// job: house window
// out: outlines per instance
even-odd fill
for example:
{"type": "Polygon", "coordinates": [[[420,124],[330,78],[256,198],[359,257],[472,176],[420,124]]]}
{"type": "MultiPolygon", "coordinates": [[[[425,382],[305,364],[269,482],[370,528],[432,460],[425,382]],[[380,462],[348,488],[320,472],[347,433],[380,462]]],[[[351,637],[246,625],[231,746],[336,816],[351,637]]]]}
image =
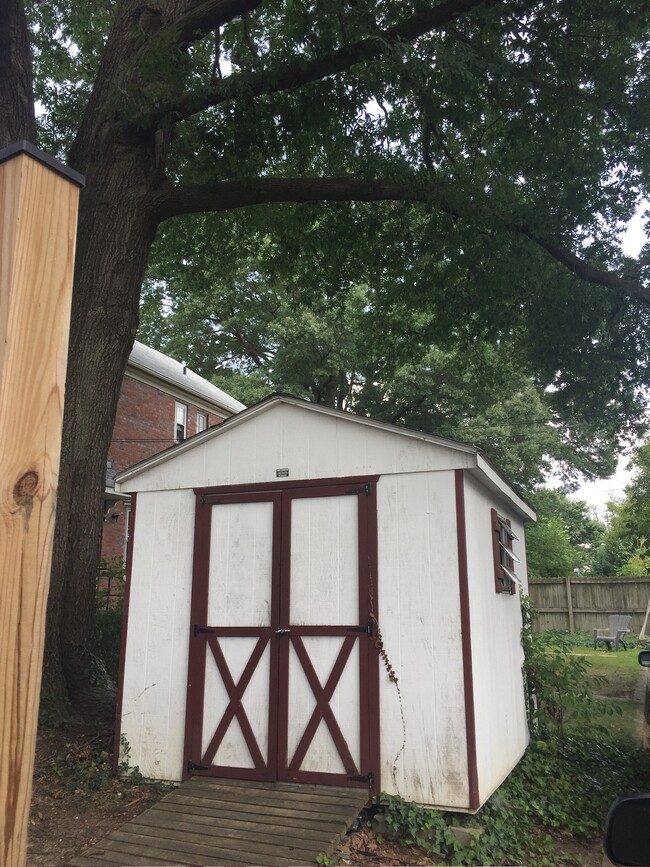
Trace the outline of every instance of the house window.
{"type": "Polygon", "coordinates": [[[196,419],[196,429],[197,433],[201,432],[207,428],[207,414],[199,412],[197,412],[196,419]]]}
{"type": "Polygon", "coordinates": [[[175,417],[175,422],[174,437],[176,443],[182,442],[186,437],[187,427],[187,406],[176,402],[175,417]]]}
{"type": "Polygon", "coordinates": [[[512,529],[510,520],[499,515],[496,510],[491,509],[494,567],[495,589],[496,593],[504,593],[515,594],[516,584],[521,583],[515,574],[515,564],[520,562],[513,551],[513,540],[519,540],[512,529]]]}

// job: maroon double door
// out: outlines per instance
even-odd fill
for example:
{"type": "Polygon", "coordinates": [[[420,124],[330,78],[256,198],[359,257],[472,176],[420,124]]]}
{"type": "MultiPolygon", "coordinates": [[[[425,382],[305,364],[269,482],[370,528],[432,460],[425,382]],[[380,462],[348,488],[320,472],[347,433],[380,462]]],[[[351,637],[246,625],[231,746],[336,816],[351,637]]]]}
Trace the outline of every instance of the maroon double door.
{"type": "Polygon", "coordinates": [[[379,791],[379,665],[375,644],[377,600],[376,478],[353,478],[267,485],[196,490],[193,591],[186,721],[186,773],[259,780],[277,780],[365,787],[379,791]]]}

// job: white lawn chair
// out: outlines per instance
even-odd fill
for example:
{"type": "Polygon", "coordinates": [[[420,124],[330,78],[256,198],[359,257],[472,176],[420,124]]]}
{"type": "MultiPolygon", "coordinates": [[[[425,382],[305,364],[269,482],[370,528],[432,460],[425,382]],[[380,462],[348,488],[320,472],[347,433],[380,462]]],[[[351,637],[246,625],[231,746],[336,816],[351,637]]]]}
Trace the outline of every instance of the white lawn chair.
{"type": "Polygon", "coordinates": [[[614,650],[617,651],[620,643],[626,651],[627,649],[624,637],[630,630],[631,615],[609,615],[609,627],[600,629],[596,627],[593,631],[593,642],[595,649],[599,641],[606,644],[609,651],[613,642],[614,650]]]}

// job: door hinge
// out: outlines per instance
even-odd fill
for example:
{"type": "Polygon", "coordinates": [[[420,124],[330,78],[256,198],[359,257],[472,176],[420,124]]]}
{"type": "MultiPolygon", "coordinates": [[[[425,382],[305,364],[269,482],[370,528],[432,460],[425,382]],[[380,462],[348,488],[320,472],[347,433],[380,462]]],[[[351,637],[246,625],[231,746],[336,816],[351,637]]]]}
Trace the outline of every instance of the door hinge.
{"type": "Polygon", "coordinates": [[[346,493],[350,495],[353,494],[364,494],[367,496],[369,496],[371,492],[371,487],[369,483],[366,484],[358,488],[354,488],[347,491],[346,493]]]}
{"type": "Polygon", "coordinates": [[[374,783],[374,773],[370,771],[367,775],[349,776],[348,780],[356,782],[363,782],[368,784],[368,788],[372,790],[374,783]]]}
{"type": "Polygon", "coordinates": [[[200,771],[205,771],[209,770],[209,766],[204,766],[197,764],[190,760],[188,760],[187,765],[187,769],[190,773],[195,770],[200,771]]]}
{"type": "Polygon", "coordinates": [[[350,627],[348,631],[355,633],[368,634],[366,635],[373,636],[373,624],[370,620],[366,626],[358,626],[350,627]]]}
{"type": "Polygon", "coordinates": [[[193,630],[194,638],[201,634],[207,634],[212,632],[212,627],[201,627],[195,624],[193,630]]]}

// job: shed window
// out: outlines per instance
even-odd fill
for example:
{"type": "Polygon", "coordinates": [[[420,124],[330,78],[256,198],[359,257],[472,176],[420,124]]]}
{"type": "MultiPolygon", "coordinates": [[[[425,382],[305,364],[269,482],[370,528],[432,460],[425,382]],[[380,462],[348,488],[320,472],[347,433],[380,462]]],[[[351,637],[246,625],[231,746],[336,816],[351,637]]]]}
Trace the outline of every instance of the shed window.
{"type": "Polygon", "coordinates": [[[496,593],[504,593],[515,594],[516,584],[521,583],[516,575],[515,564],[520,562],[514,553],[512,543],[518,538],[511,528],[510,520],[499,515],[495,510],[491,509],[494,567],[495,589],[496,593]]]}
{"type": "Polygon", "coordinates": [[[186,437],[187,433],[187,406],[176,402],[175,415],[175,420],[174,437],[176,443],[182,442],[186,437]]]}

